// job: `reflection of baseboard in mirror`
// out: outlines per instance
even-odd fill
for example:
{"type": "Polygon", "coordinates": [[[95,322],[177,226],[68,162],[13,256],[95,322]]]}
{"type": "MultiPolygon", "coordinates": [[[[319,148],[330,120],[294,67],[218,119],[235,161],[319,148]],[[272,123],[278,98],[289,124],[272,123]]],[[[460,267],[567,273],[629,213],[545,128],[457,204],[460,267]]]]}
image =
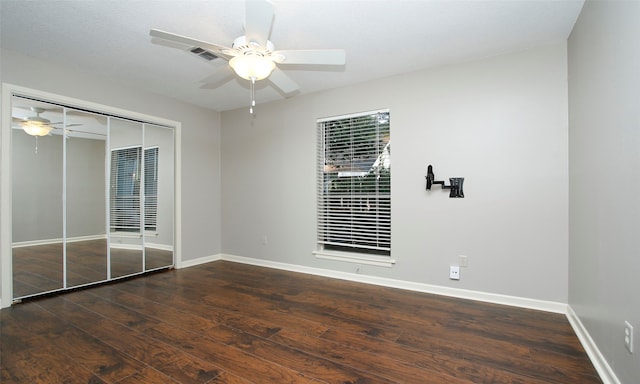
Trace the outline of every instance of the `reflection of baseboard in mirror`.
{"type": "MultiPolygon", "coordinates": [[[[51,239],[35,240],[18,242],[12,243],[12,248],[24,247],[42,245],[55,244],[59,244],[63,243],[64,239],[62,238],[57,238],[55,239],[51,239]]],[[[66,239],[67,243],[76,242],[80,242],[84,241],[105,239],[107,238],[106,234],[98,234],[100,235],[95,235],[76,237],[71,238],[69,237],[66,239]]]]}
{"type": "Polygon", "coordinates": [[[3,214],[0,224],[2,239],[0,250],[2,280],[2,304],[6,306],[16,299],[83,286],[173,266],[177,224],[175,192],[177,154],[176,137],[180,123],[164,119],[15,86],[4,85],[2,98],[3,112],[12,115],[2,123],[2,157],[1,170],[3,185],[0,206],[2,212],[11,212],[10,218],[3,214]],[[137,157],[112,163],[114,150],[121,154],[123,148],[139,148],[137,157]],[[31,125],[44,125],[48,134],[36,137],[31,125]],[[113,200],[124,196],[129,198],[114,205],[113,200]],[[123,233],[112,233],[113,228],[124,229],[123,233]]]}

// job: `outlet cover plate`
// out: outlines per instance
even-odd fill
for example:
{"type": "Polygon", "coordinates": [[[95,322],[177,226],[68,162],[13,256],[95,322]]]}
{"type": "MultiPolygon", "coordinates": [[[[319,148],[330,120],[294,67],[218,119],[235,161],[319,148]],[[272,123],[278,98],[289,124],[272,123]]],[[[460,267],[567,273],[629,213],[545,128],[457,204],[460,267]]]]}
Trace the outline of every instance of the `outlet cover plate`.
{"type": "Polygon", "coordinates": [[[624,340],[625,346],[629,353],[633,353],[633,326],[627,321],[625,321],[624,334],[624,340]]]}
{"type": "Polygon", "coordinates": [[[468,257],[464,255],[459,255],[459,266],[462,267],[468,267],[468,257]]]}
{"type": "Polygon", "coordinates": [[[450,266],[450,279],[455,280],[459,280],[460,278],[460,267],[458,266],[450,266]]]}

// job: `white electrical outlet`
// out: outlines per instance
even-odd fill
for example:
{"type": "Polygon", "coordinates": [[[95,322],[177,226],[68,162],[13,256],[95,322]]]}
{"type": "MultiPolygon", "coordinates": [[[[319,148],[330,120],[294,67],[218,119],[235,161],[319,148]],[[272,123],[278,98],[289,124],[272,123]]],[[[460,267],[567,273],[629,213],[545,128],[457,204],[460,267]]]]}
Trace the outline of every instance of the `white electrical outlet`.
{"type": "Polygon", "coordinates": [[[625,346],[629,353],[633,353],[633,326],[627,321],[625,321],[624,334],[624,340],[625,346]]]}
{"type": "Polygon", "coordinates": [[[458,266],[450,266],[450,279],[455,280],[459,280],[460,278],[460,267],[458,266]]]}
{"type": "Polygon", "coordinates": [[[464,255],[459,255],[459,266],[462,267],[468,267],[468,257],[464,255]]]}

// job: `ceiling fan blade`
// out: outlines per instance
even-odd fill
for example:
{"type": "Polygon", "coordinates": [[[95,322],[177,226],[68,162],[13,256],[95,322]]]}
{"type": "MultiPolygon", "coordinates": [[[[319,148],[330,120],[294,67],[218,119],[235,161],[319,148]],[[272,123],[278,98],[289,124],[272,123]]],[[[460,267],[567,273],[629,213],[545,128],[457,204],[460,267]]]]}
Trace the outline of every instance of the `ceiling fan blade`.
{"type": "MultiPolygon", "coordinates": [[[[25,124],[30,122],[34,122],[35,121],[28,118],[24,119],[16,117],[12,117],[12,122],[18,124],[25,124]]],[[[47,119],[41,118],[41,120],[35,120],[36,123],[45,126],[51,126],[54,124],[62,124],[60,123],[52,123],[47,119]]]]}
{"type": "MultiPolygon", "coordinates": [[[[52,122],[47,124],[45,124],[51,126],[58,125],[62,125],[65,123],[63,122],[52,122]]],[[[73,124],[66,124],[65,127],[80,126],[84,125],[80,123],[75,123],[73,124]]],[[[55,129],[60,129],[63,127],[52,127],[55,129]]]]}
{"type": "MultiPolygon", "coordinates": [[[[150,29],[150,35],[154,38],[160,39],[190,47],[189,50],[196,48],[200,48],[211,52],[218,57],[228,60],[236,55],[236,51],[231,48],[198,40],[191,38],[155,29],[150,29]]],[[[168,44],[174,48],[178,48],[177,46],[168,44]]],[[[153,38],[151,42],[155,42],[153,38]]]]}
{"type": "Polygon", "coordinates": [[[246,0],[246,7],[245,34],[248,43],[254,42],[265,48],[270,32],[274,15],[274,9],[272,4],[265,0],[246,0]]]}
{"type": "Polygon", "coordinates": [[[229,66],[225,65],[217,68],[215,72],[211,75],[201,80],[202,83],[204,83],[200,88],[207,89],[214,89],[230,81],[234,77],[232,72],[229,66]]]}
{"type": "Polygon", "coordinates": [[[58,107],[52,107],[46,108],[41,106],[29,105],[16,105],[15,108],[23,109],[31,111],[35,113],[43,113],[47,111],[62,111],[62,108],[58,107]]]}
{"type": "Polygon", "coordinates": [[[344,50],[340,49],[328,49],[326,50],[280,50],[273,52],[271,56],[276,63],[281,64],[305,64],[328,65],[344,65],[346,62],[346,54],[344,50]]]}
{"type": "Polygon", "coordinates": [[[298,90],[299,88],[297,84],[282,71],[276,67],[268,78],[274,86],[281,90],[285,94],[289,94],[294,92],[298,90]]]}
{"type": "Polygon", "coordinates": [[[97,132],[87,131],[72,129],[65,129],[65,131],[68,135],[72,134],[76,135],[80,134],[85,135],[91,135],[104,137],[108,136],[106,134],[97,132]]]}
{"type": "Polygon", "coordinates": [[[181,50],[188,50],[190,49],[194,46],[181,43],[178,43],[170,40],[166,40],[161,38],[152,37],[151,41],[153,44],[160,45],[171,48],[173,48],[181,50]]]}

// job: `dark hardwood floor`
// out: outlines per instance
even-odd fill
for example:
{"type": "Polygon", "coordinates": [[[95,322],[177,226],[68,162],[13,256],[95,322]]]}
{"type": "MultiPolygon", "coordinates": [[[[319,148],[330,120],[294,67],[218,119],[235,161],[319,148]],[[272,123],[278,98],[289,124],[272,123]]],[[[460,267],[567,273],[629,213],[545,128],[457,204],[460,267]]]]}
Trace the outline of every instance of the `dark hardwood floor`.
{"type": "MultiPolygon", "coordinates": [[[[13,248],[13,283],[14,297],[18,298],[45,292],[62,289],[63,285],[63,248],[62,243],[13,248]]],[[[106,280],[107,276],[107,240],[74,241],[67,244],[67,280],[68,288],[106,280]]],[[[141,251],[111,248],[111,277],[116,278],[142,272],[142,255],[141,251]]],[[[150,270],[173,264],[173,252],[146,247],[145,252],[145,269],[150,270]]]]}
{"type": "Polygon", "coordinates": [[[50,297],[31,300],[1,311],[0,378],[1,383],[152,383],[437,383],[576,383],[585,384],[601,382],[564,315],[431,295],[220,261],[185,269],[168,271],[50,297]]]}

